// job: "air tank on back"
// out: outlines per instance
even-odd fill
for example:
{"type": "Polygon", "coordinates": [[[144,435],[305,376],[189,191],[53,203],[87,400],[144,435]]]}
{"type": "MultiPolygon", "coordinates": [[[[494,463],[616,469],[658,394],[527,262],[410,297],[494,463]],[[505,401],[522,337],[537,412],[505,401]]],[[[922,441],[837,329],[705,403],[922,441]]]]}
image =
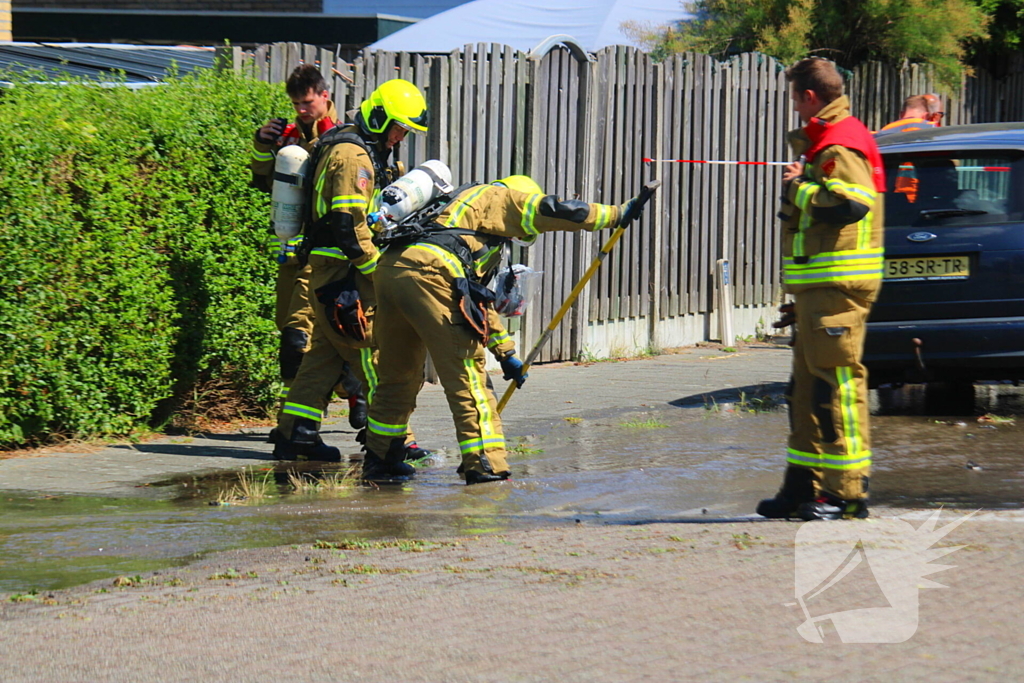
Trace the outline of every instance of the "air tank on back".
{"type": "Polygon", "coordinates": [[[420,165],[391,184],[383,190],[380,199],[379,215],[392,223],[397,223],[424,206],[443,193],[451,191],[451,172],[447,165],[438,160],[429,160],[420,165]]]}

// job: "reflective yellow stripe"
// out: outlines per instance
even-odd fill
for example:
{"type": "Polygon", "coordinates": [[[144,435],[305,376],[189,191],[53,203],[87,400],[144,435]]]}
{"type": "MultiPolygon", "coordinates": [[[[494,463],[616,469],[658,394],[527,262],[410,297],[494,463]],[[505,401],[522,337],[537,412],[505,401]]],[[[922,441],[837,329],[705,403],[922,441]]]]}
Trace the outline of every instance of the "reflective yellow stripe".
{"type": "Polygon", "coordinates": [[[366,275],[370,275],[376,270],[381,253],[377,252],[370,260],[365,263],[356,266],[360,273],[366,275]]]}
{"type": "Polygon", "coordinates": [[[869,211],[862,220],[858,222],[857,229],[858,233],[857,242],[858,249],[863,250],[869,249],[871,241],[871,229],[873,222],[873,213],[869,211]]]}
{"type": "Polygon", "coordinates": [[[459,223],[463,216],[470,206],[489,186],[482,185],[472,192],[468,198],[463,200],[457,198],[455,201],[457,205],[455,209],[442,224],[448,227],[458,227],[459,223]]]}
{"type": "Polygon", "coordinates": [[[787,463],[805,466],[842,470],[857,469],[870,466],[871,462],[871,450],[865,450],[845,456],[807,453],[790,448],[787,451],[787,463]]]}
{"type": "Polygon", "coordinates": [[[603,229],[609,225],[612,211],[610,206],[599,204],[595,205],[597,212],[597,218],[594,226],[592,229],[593,232],[603,229]]]}
{"type": "Polygon", "coordinates": [[[252,150],[252,158],[257,161],[270,161],[274,159],[273,153],[269,152],[260,152],[256,150],[252,150]]]}
{"type": "Polygon", "coordinates": [[[452,254],[445,249],[436,245],[421,243],[417,243],[409,247],[409,249],[419,249],[433,254],[442,260],[448,268],[454,278],[465,277],[464,269],[458,259],[452,254]]]}
{"type": "Polygon", "coordinates": [[[843,431],[848,453],[860,453],[863,440],[861,434],[857,404],[857,388],[851,367],[836,367],[836,374],[843,421],[843,431]]]}
{"type": "Polygon", "coordinates": [[[806,263],[795,263],[795,257],[784,257],[784,283],[789,284],[807,284],[812,283],[877,279],[882,277],[884,262],[882,248],[820,253],[809,258],[806,263]]]}
{"type": "Polygon", "coordinates": [[[316,182],[315,188],[316,202],[316,214],[315,218],[319,218],[327,213],[327,204],[323,197],[323,188],[326,178],[327,165],[326,163],[319,177],[316,182]]]}
{"type": "Polygon", "coordinates": [[[795,237],[793,246],[794,256],[805,256],[804,237],[804,233],[810,228],[811,222],[810,211],[809,213],[808,208],[813,198],[820,189],[821,186],[812,182],[808,182],[801,185],[798,190],[795,203],[801,214],[798,223],[798,232],[795,237]]]}
{"type": "Polygon", "coordinates": [[[504,331],[500,331],[496,332],[491,332],[487,345],[489,349],[495,348],[502,343],[510,340],[510,336],[504,331]]]}
{"type": "Polygon", "coordinates": [[[459,443],[461,454],[467,454],[485,451],[488,447],[495,448],[500,448],[504,449],[506,445],[503,436],[498,437],[482,438],[474,438],[463,441],[459,443]]]}
{"type": "Polygon", "coordinates": [[[269,238],[268,245],[272,253],[277,254],[283,249],[287,254],[295,253],[298,248],[303,242],[303,235],[285,241],[275,236],[269,238]]]}
{"type": "Polygon", "coordinates": [[[488,262],[491,257],[503,247],[500,244],[486,251],[481,257],[474,262],[474,268],[479,272],[481,272],[488,262]]]}
{"type": "Polygon", "coordinates": [[[291,415],[310,419],[315,421],[320,422],[323,414],[321,410],[317,408],[294,403],[285,402],[282,412],[291,415]]]}
{"type": "Polygon", "coordinates": [[[482,377],[477,368],[475,359],[465,359],[463,360],[470,391],[478,417],[478,425],[481,436],[460,442],[460,448],[464,454],[476,450],[483,450],[487,447],[501,448],[505,446],[502,432],[494,426],[494,415],[489,402],[489,397],[485,387],[486,378],[482,377]]]}
{"type": "Polygon", "coordinates": [[[378,422],[372,418],[368,418],[368,427],[370,432],[376,434],[386,436],[405,436],[408,432],[408,424],[394,425],[378,422]]]}
{"type": "Polygon", "coordinates": [[[366,208],[368,202],[366,198],[360,195],[343,195],[341,196],[333,196],[331,204],[331,210],[337,210],[345,208],[356,207],[366,208]]]}
{"type": "Polygon", "coordinates": [[[368,385],[367,398],[367,403],[371,405],[378,383],[378,378],[373,360],[373,351],[369,348],[363,348],[359,350],[361,365],[368,385]]]}
{"type": "Polygon", "coordinates": [[[344,260],[348,260],[348,258],[339,248],[321,247],[311,249],[310,255],[324,256],[344,260]]]}
{"type": "Polygon", "coordinates": [[[524,231],[528,235],[537,235],[538,231],[534,224],[539,205],[544,196],[540,194],[532,194],[526,201],[522,215],[521,226],[524,231]]]}
{"type": "Polygon", "coordinates": [[[873,208],[876,200],[877,194],[874,190],[865,186],[852,183],[848,183],[836,178],[832,178],[825,181],[825,186],[829,192],[842,195],[849,199],[858,201],[867,205],[869,209],[873,208]]]}

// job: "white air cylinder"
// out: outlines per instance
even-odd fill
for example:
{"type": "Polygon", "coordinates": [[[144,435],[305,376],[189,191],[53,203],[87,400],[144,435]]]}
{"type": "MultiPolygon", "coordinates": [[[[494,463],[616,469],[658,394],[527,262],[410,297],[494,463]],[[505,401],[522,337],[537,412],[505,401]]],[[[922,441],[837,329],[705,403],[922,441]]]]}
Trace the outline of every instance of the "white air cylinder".
{"type": "Polygon", "coordinates": [[[300,233],[302,223],[303,207],[305,202],[304,179],[310,154],[298,145],[289,145],[282,148],[276,155],[272,188],[272,201],[271,226],[277,236],[283,240],[290,240],[300,233]]]}
{"type": "Polygon", "coordinates": [[[392,222],[398,222],[429,203],[443,192],[451,190],[451,172],[447,165],[438,160],[428,160],[394,182],[382,191],[380,213],[392,222]]]}

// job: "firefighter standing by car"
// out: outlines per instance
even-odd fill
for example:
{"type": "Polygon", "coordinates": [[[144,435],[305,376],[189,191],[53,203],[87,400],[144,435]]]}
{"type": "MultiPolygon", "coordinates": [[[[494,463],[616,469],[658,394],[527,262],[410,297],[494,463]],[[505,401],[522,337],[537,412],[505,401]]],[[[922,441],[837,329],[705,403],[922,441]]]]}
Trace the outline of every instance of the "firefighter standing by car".
{"type": "Polygon", "coordinates": [[[510,475],[501,423],[485,369],[485,347],[498,359],[506,379],[524,382],[523,364],[515,355],[514,346],[490,302],[493,295],[479,280],[501,262],[501,252],[512,237],[532,242],[542,232],[595,230],[618,225],[628,206],[593,204],[546,195],[533,180],[525,176],[513,176],[491,184],[463,187],[437,217],[408,239],[390,243],[378,266],[375,281],[378,304],[376,324],[380,351],[379,382],[370,405],[364,479],[374,481],[401,480],[415,473],[403,460],[402,447],[420,387],[423,363],[428,350],[444,390],[453,416],[467,485],[504,480],[510,475]]]}
{"type": "Polygon", "coordinates": [[[871,462],[867,375],[862,359],[868,313],[879,292],[883,269],[883,207],[884,175],[881,158],[870,132],[850,113],[841,78],[831,61],[805,58],[786,71],[795,109],[806,126],[789,134],[790,144],[802,160],[785,167],[782,211],[784,286],[795,298],[796,337],[789,395],[791,424],[784,481],[777,495],[758,504],[757,513],[765,517],[813,520],[867,517],[868,480],[871,462]]]}
{"type": "MultiPolygon", "coordinates": [[[[257,130],[254,136],[251,167],[253,187],[269,194],[272,190],[277,152],[288,146],[295,145],[310,153],[320,136],[336,126],[337,116],[326,82],[316,66],[307,64],[296,67],[285,82],[286,91],[296,112],[296,120],[286,125],[283,119],[272,119],[257,130]]],[[[300,264],[294,252],[303,238],[299,235],[289,241],[271,236],[271,251],[279,263],[275,292],[275,322],[280,333],[279,366],[283,387],[280,397],[283,402],[297,373],[304,354],[308,350],[313,326],[313,312],[309,299],[309,268],[300,264]]],[[[366,405],[359,382],[346,371],[343,378],[344,394],[348,397],[350,408],[350,421],[357,429],[365,423],[366,405]]]]}
{"type": "MultiPolygon", "coordinates": [[[[310,271],[309,285],[314,312],[313,340],[289,392],[274,435],[276,458],[340,461],[340,450],[324,444],[319,434],[320,421],[332,389],[346,362],[354,369],[372,402],[377,381],[373,326],[375,300],[372,280],[380,255],[366,221],[375,194],[398,175],[397,167],[388,165],[392,152],[409,131],[427,131],[427,105],[421,92],[410,82],[397,78],[379,85],[354,114],[355,123],[337,127],[321,138],[309,163],[312,175],[310,204],[302,252],[307,255],[310,271]]],[[[404,452],[412,460],[430,455],[410,440],[404,452]]]]}

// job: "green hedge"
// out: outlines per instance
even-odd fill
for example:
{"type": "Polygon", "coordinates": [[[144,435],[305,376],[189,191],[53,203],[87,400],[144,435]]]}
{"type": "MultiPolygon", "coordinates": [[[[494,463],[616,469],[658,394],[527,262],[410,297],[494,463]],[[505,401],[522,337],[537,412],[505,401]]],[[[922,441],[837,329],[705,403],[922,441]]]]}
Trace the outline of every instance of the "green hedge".
{"type": "Polygon", "coordinates": [[[83,84],[37,85],[25,78],[0,93],[0,350],[0,448],[45,443],[61,438],[112,435],[167,421],[185,406],[198,412],[225,403],[242,412],[260,413],[272,406],[276,375],[276,333],[272,317],[274,264],[266,248],[269,199],[247,186],[251,132],[270,115],[289,115],[282,86],[210,71],[139,90],[83,84]]]}

